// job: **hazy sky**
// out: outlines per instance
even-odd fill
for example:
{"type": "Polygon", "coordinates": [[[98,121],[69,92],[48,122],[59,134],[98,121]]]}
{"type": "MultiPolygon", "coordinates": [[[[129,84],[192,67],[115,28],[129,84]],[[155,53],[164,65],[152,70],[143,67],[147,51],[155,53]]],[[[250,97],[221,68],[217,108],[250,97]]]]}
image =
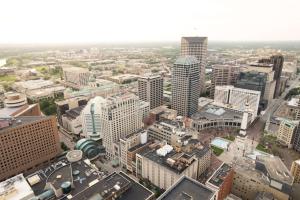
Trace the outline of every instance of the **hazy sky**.
{"type": "Polygon", "coordinates": [[[146,0],[23,0],[0,0],[0,43],[35,43],[78,42],[106,42],[145,41],[179,41],[181,36],[208,36],[210,40],[300,40],[300,0],[146,0]]]}

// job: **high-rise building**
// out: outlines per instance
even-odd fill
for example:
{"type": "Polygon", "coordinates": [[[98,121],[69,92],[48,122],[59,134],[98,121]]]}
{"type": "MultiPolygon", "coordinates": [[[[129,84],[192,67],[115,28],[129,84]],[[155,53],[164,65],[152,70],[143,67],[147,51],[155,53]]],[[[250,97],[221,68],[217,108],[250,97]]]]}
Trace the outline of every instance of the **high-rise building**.
{"type": "Polygon", "coordinates": [[[195,56],[196,58],[199,62],[199,69],[200,77],[199,75],[200,81],[200,93],[201,93],[205,92],[205,70],[207,62],[207,46],[208,38],[206,37],[182,37],[181,40],[181,56],[195,56]]]}
{"type": "Polygon", "coordinates": [[[216,65],[212,67],[211,87],[210,90],[210,97],[213,98],[214,96],[215,87],[217,86],[230,85],[234,85],[236,82],[238,76],[241,69],[242,68],[238,66],[228,65],[216,65]]]}
{"type": "Polygon", "coordinates": [[[152,109],[162,105],[163,99],[163,77],[160,75],[148,75],[150,76],[145,76],[138,79],[138,95],[140,99],[140,100],[145,101],[150,103],[150,109],[152,109]]]}
{"type": "Polygon", "coordinates": [[[243,72],[240,72],[236,82],[234,86],[238,88],[240,88],[259,91],[261,92],[260,101],[260,105],[262,108],[266,108],[269,101],[273,99],[274,92],[275,88],[275,81],[273,80],[273,76],[274,74],[271,68],[248,67],[247,67],[243,72]]]}
{"type": "Polygon", "coordinates": [[[96,97],[90,101],[86,107],[83,113],[83,129],[92,136],[94,131],[97,137],[100,136],[106,149],[108,158],[112,159],[116,157],[114,147],[114,143],[119,141],[119,139],[137,131],[142,127],[142,119],[144,108],[140,102],[139,98],[133,94],[127,93],[112,96],[105,99],[101,97],[96,97]]]}
{"type": "Polygon", "coordinates": [[[82,111],[81,113],[82,123],[83,136],[90,139],[97,141],[103,138],[103,135],[101,121],[102,110],[101,108],[104,103],[105,103],[105,99],[103,97],[97,96],[89,101],[88,103],[82,111]]]}
{"type": "Polygon", "coordinates": [[[291,170],[290,170],[292,175],[294,178],[294,183],[298,183],[299,185],[300,181],[300,160],[297,160],[293,161],[291,168],[291,170]]]}
{"type": "Polygon", "coordinates": [[[179,116],[190,116],[196,112],[198,108],[198,99],[200,95],[199,72],[199,66],[200,62],[193,56],[182,56],[177,59],[172,69],[172,109],[177,110],[179,116]]]}
{"type": "Polygon", "coordinates": [[[64,67],[63,70],[63,77],[66,85],[73,88],[78,89],[82,88],[83,86],[87,86],[88,84],[90,74],[88,69],[87,68],[73,67],[64,67]]]}
{"type": "Polygon", "coordinates": [[[49,117],[35,116],[26,116],[28,117],[7,118],[1,119],[0,124],[0,143],[1,141],[0,150],[0,181],[24,172],[52,159],[61,151],[60,146],[56,120],[54,116],[49,117]]]}
{"type": "Polygon", "coordinates": [[[276,82],[275,90],[274,94],[274,98],[277,98],[280,94],[280,82],[282,70],[284,61],[284,57],[280,54],[276,55],[274,55],[269,58],[259,60],[258,62],[261,63],[272,64],[272,68],[274,72],[274,79],[276,82]]]}
{"type": "Polygon", "coordinates": [[[222,105],[228,105],[233,109],[244,111],[246,107],[245,106],[247,102],[249,106],[249,110],[251,110],[252,116],[252,121],[255,119],[258,113],[259,102],[260,98],[260,91],[251,90],[247,89],[237,88],[233,86],[228,85],[226,86],[216,86],[215,91],[214,99],[215,103],[222,105]]]}

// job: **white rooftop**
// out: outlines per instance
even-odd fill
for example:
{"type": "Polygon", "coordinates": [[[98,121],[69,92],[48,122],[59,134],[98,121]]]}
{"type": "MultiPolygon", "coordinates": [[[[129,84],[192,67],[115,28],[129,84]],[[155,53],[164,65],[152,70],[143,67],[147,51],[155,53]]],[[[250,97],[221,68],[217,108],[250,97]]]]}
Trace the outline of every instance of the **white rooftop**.
{"type": "Polygon", "coordinates": [[[296,106],[294,107],[298,106],[299,100],[299,98],[292,98],[289,102],[288,100],[288,104],[287,102],[288,106],[296,106]]]}
{"type": "Polygon", "coordinates": [[[16,176],[15,176],[0,183],[0,199],[11,200],[29,199],[33,197],[34,197],[34,195],[33,191],[30,186],[27,182],[23,175],[24,174],[20,174],[16,176]]]}

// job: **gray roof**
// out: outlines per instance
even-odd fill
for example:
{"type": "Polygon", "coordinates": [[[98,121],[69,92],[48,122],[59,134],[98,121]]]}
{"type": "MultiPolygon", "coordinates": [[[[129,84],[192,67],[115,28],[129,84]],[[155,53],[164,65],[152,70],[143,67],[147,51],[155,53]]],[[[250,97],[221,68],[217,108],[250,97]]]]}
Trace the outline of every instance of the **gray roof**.
{"type": "Polygon", "coordinates": [[[188,42],[193,43],[197,43],[202,42],[208,39],[206,38],[208,37],[182,37],[182,39],[186,40],[188,42]]]}
{"type": "Polygon", "coordinates": [[[200,183],[193,179],[184,176],[181,178],[172,186],[157,199],[160,200],[188,200],[192,199],[203,200],[209,200],[213,199],[213,197],[215,193],[216,192],[210,189],[206,186],[200,183]]]}
{"type": "Polygon", "coordinates": [[[174,64],[177,65],[188,65],[195,64],[199,64],[199,62],[196,57],[192,56],[181,56],[178,58],[177,59],[174,64]]]}

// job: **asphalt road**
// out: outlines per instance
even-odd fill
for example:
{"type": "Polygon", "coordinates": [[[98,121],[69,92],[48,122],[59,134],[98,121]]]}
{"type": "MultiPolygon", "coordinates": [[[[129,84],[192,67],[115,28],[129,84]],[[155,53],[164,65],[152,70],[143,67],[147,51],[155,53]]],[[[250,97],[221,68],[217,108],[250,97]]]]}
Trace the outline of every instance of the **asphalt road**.
{"type": "Polygon", "coordinates": [[[269,117],[270,115],[271,117],[282,104],[285,100],[284,99],[288,92],[292,89],[298,86],[299,86],[299,79],[298,81],[299,76],[297,76],[297,78],[290,82],[290,87],[285,90],[279,98],[275,99],[272,100],[269,104],[267,108],[261,116],[259,116],[257,120],[251,126],[247,131],[248,137],[249,139],[253,139],[258,142],[264,130],[265,123],[269,117]]]}

